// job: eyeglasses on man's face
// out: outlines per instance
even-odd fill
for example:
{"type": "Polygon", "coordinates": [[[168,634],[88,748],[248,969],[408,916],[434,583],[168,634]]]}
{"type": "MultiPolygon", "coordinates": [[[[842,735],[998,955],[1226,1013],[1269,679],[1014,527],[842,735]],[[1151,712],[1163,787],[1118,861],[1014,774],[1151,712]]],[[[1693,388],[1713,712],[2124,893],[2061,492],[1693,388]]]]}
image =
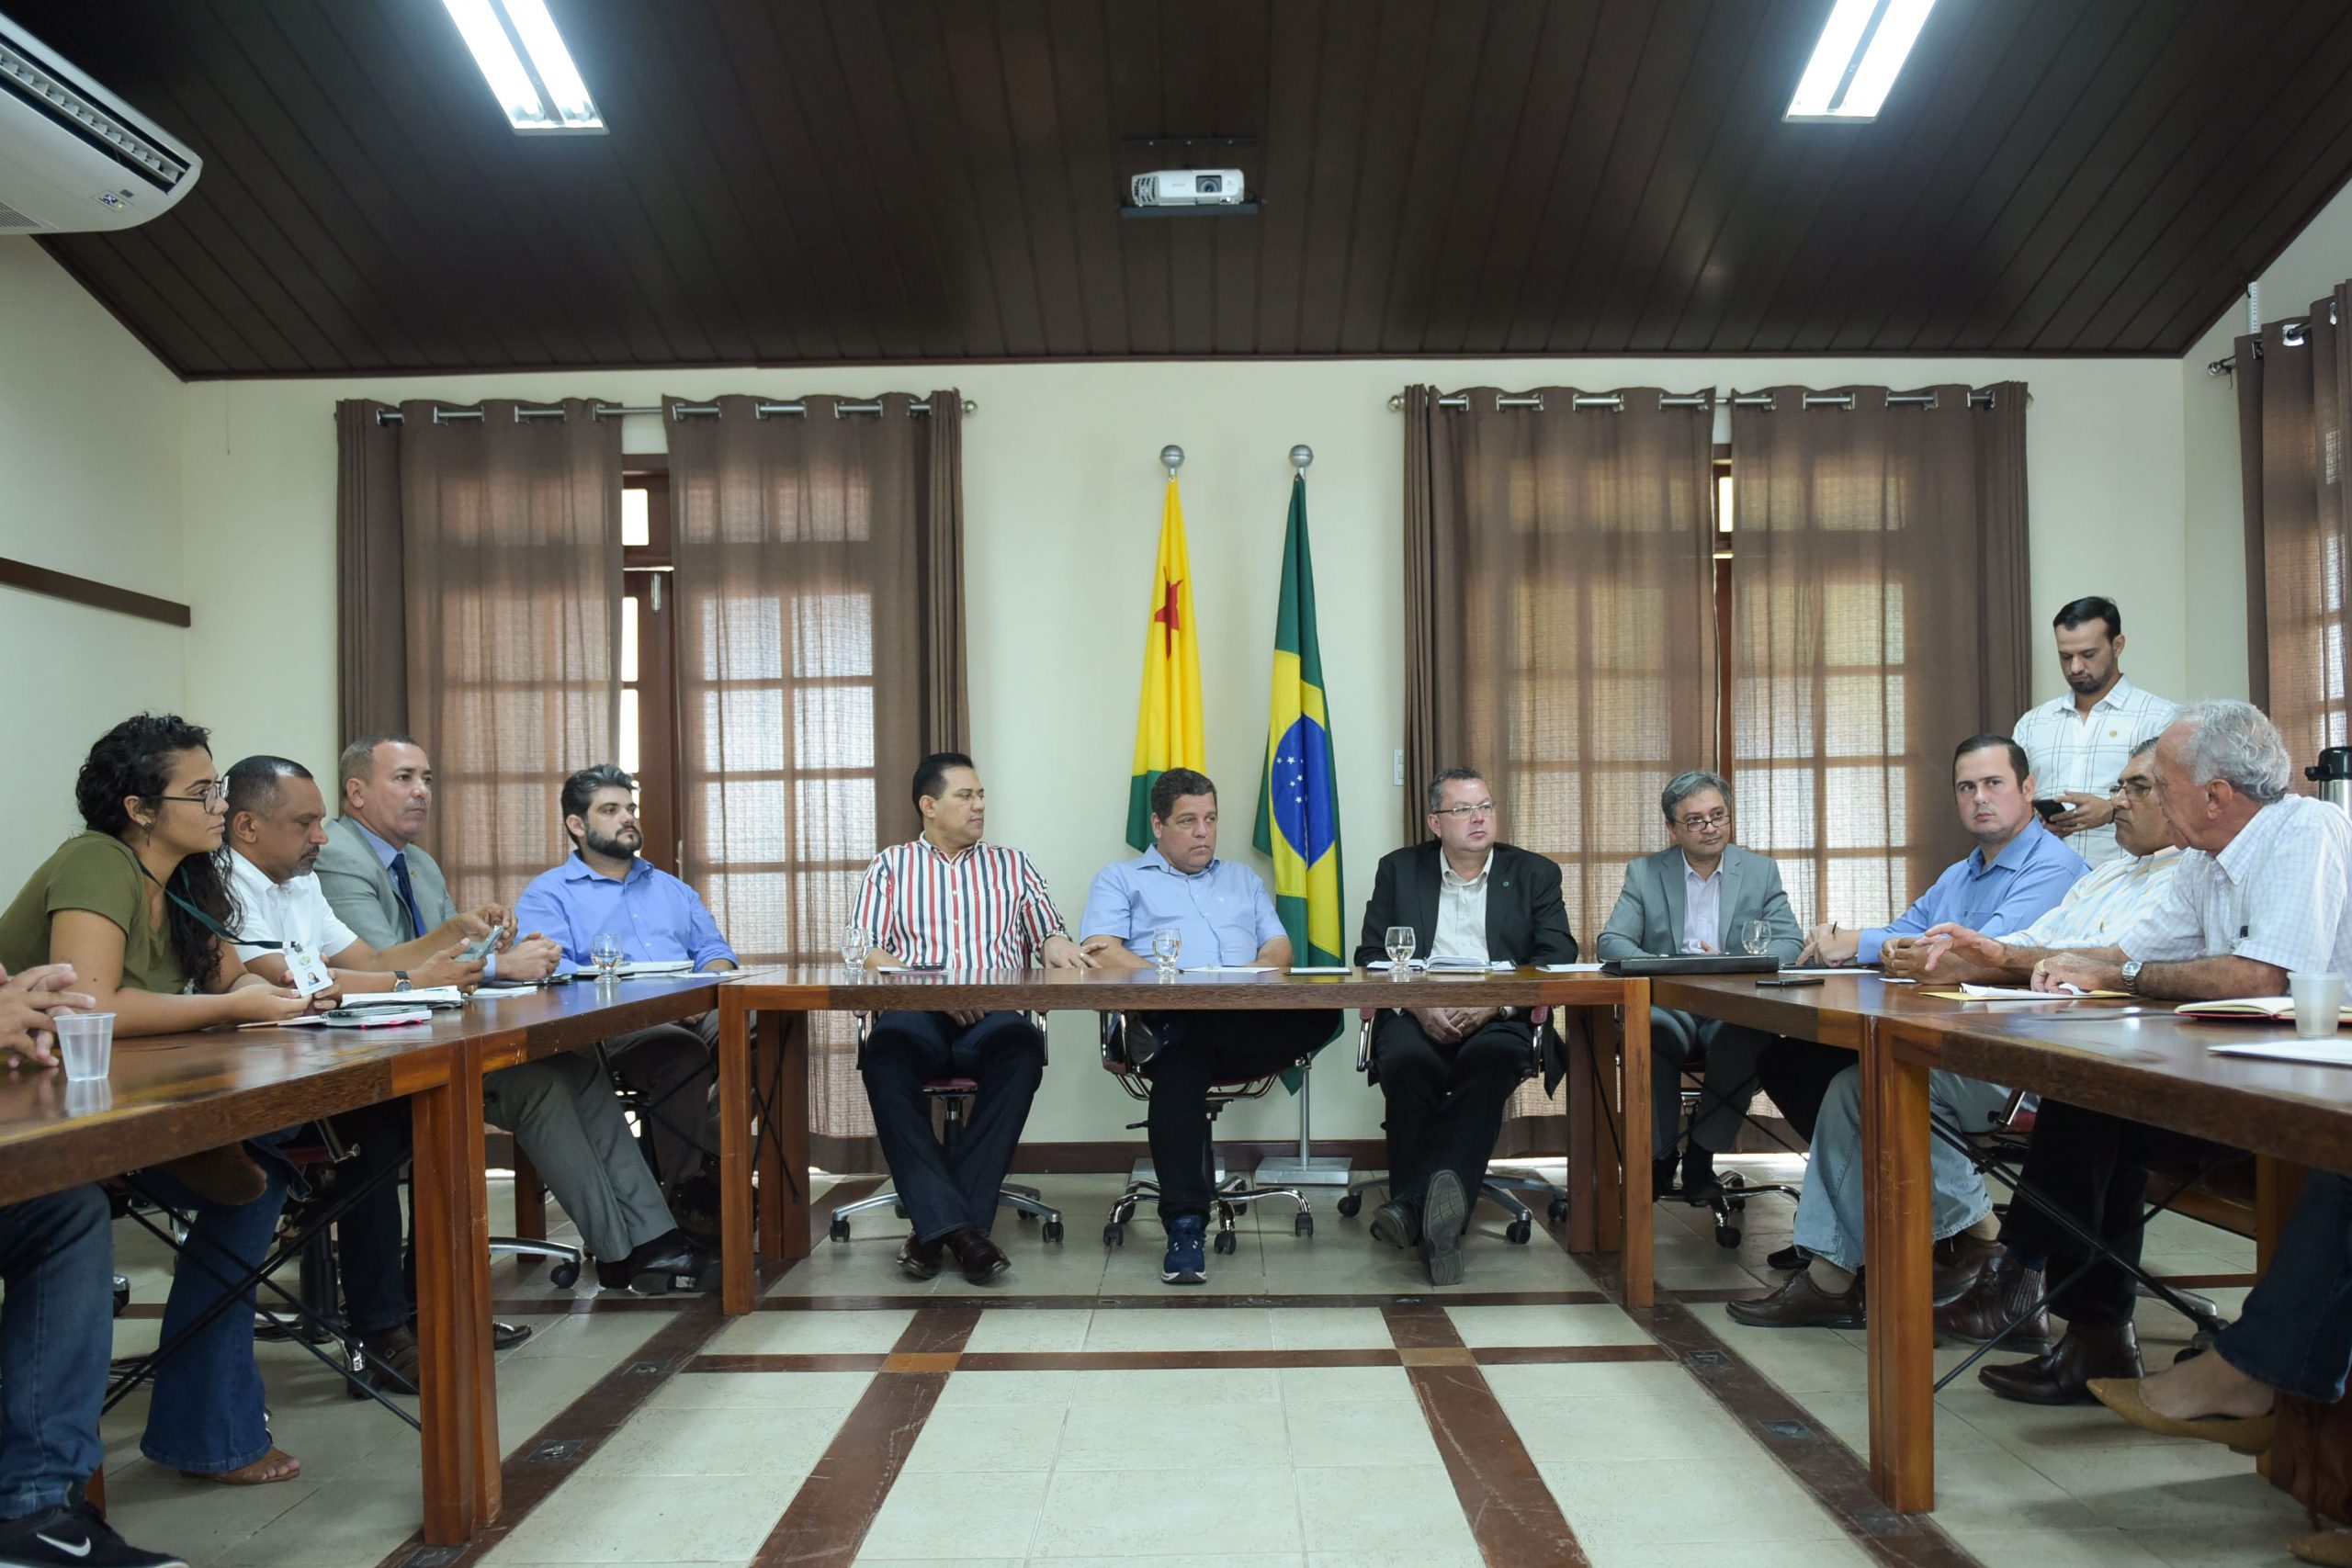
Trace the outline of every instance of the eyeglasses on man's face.
{"type": "Polygon", "coordinates": [[[1435,815],[1461,821],[1476,818],[1492,818],[1497,808],[1492,801],[1472,804],[1459,804],[1438,810],[1435,815]]]}
{"type": "Polygon", "coordinates": [[[2119,780],[2110,791],[2110,795],[2120,794],[2129,800],[2142,800],[2154,794],[2156,788],[2154,781],[2145,776],[2134,775],[2119,780]]]}
{"type": "Polygon", "coordinates": [[[1677,818],[1679,826],[1685,831],[1697,831],[1706,829],[1719,829],[1726,826],[1729,820],[1728,809],[1720,807],[1703,814],[1694,813],[1682,816],[1677,818]]]}

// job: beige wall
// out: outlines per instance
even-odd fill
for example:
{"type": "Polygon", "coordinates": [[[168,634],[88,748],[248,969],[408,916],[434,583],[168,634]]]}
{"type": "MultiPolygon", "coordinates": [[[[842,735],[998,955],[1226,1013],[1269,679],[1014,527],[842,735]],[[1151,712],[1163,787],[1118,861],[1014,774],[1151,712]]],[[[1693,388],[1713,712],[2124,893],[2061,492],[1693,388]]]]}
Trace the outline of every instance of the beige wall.
{"type": "MultiPolygon", "coordinates": [[[[177,425],[187,389],[28,238],[0,238],[0,556],[184,602],[177,425]]],[[[108,724],[143,707],[165,711],[182,705],[188,633],[159,624],[0,586],[0,735],[5,735],[6,830],[0,838],[0,896],[6,897],[60,840],[80,826],[73,803],[74,778],[87,743],[108,724]]]]}
{"type": "MultiPolygon", "coordinates": [[[[2029,449],[2035,605],[2105,591],[2133,609],[2135,676],[2160,692],[2182,688],[2185,660],[2174,637],[2186,601],[2177,466],[2145,462],[2145,431],[2178,428],[2181,378],[2171,361],[1923,361],[1473,363],[1383,362],[1035,366],[811,373],[763,371],[203,384],[187,389],[184,430],[188,576],[206,657],[226,671],[278,670],[277,678],[208,690],[205,708],[228,753],[267,747],[323,764],[333,750],[334,401],[344,397],[592,396],[639,405],[670,394],[921,391],[951,381],[981,405],[965,436],[975,744],[992,792],[991,836],[1033,852],[1074,919],[1093,871],[1118,853],[1159,498],[1159,448],[1172,441],[1187,448],[1183,490],[1203,646],[1210,765],[1237,819],[1254,807],[1290,445],[1313,446],[1310,496],[1325,662],[1341,771],[1345,883],[1359,912],[1377,857],[1400,840],[1392,759],[1401,741],[1401,421],[1385,400],[1408,381],[1605,387],[2026,380],[2034,391],[2029,449]]],[[[1131,1114],[1091,1063],[1091,1021],[1068,1016],[1055,1027],[1056,1063],[1032,1126],[1046,1138],[1110,1137],[1131,1114]]],[[[1348,1073],[1327,1071],[1318,1090],[1318,1130],[1340,1136],[1375,1131],[1374,1101],[1348,1073]]],[[[1234,1111],[1235,1128],[1274,1136],[1293,1113],[1272,1103],[1234,1111]]],[[[641,418],[624,432],[629,451],[661,450],[662,422],[641,418]]],[[[2053,668],[2037,671],[2040,695],[2061,689],[2053,668]]],[[[1238,831],[1225,848],[1250,859],[1238,831]]]]}
{"type": "MultiPolygon", "coordinates": [[[[2188,522],[2186,575],[2197,587],[2186,632],[2193,672],[2190,696],[2245,696],[2248,690],[2243,508],[2233,377],[2209,375],[2208,365],[2233,353],[2233,339],[2247,330],[2244,299],[2216,321],[2178,367],[2183,387],[2182,494],[2188,522]]],[[[2259,278],[2264,321],[2300,317],[2352,275],[2352,186],[2335,196],[2259,278]]]]}

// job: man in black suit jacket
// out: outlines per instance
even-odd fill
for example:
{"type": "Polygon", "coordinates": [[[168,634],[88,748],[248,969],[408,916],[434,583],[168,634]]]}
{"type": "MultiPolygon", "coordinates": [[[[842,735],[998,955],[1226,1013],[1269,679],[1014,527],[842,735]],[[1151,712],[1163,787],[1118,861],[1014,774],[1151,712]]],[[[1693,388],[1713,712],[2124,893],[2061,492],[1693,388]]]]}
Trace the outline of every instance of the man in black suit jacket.
{"type": "MultiPolygon", "coordinates": [[[[1433,1284],[1453,1284],[1462,1278],[1460,1239],[1512,1094],[1540,1048],[1551,1089],[1562,1072],[1559,1036],[1549,1028],[1540,1047],[1532,1022],[1520,1009],[1464,1008],[1401,1009],[1382,1013],[1374,1025],[1373,1075],[1385,1095],[1392,1197],[1374,1215],[1373,1235],[1402,1249],[1419,1245],[1433,1284]]],[[[1426,823],[1434,840],[1391,852],[1380,862],[1355,960],[1361,965],[1386,957],[1385,930],[1408,925],[1416,934],[1415,955],[1534,964],[1574,962],[1578,949],[1564,910],[1560,871],[1551,860],[1496,840],[1496,807],[1485,779],[1473,770],[1453,768],[1429,785],[1426,823]]]]}

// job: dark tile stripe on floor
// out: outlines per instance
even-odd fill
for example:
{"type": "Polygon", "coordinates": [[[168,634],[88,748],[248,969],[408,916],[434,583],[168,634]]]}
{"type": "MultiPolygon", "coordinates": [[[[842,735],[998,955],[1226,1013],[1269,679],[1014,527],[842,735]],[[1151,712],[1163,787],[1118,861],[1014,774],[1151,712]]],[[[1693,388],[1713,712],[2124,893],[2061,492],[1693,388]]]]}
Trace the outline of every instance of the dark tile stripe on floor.
{"type": "MultiPolygon", "coordinates": [[[[1772,1383],[1690,1311],[1687,1301],[1721,1298],[1714,1292],[1675,1292],[1660,1288],[1653,1308],[1623,1308],[1757,1439],[1876,1562],[1900,1568],[1982,1568],[1977,1560],[1925,1515],[1904,1515],[1888,1508],[1871,1487],[1867,1461],[1817,1424],[1802,1406],[1772,1383]]],[[[1617,1254],[1577,1254],[1575,1258],[1613,1300],[1623,1304],[1622,1263],[1617,1254]]],[[[1546,1226],[1565,1251],[1565,1231],[1546,1226]]]]}
{"type": "Polygon", "coordinates": [[[1589,1562],[1519,1436],[1443,1309],[1437,1302],[1388,1305],[1384,1314],[1487,1568],[1586,1568],[1589,1562]]]}
{"type": "Polygon", "coordinates": [[[756,1568],[848,1568],[902,1468],[982,1310],[978,1304],[933,1304],[919,1309],[886,1362],[847,1417],[752,1562],[756,1568]],[[904,1371],[891,1363],[910,1363],[904,1371]]]}

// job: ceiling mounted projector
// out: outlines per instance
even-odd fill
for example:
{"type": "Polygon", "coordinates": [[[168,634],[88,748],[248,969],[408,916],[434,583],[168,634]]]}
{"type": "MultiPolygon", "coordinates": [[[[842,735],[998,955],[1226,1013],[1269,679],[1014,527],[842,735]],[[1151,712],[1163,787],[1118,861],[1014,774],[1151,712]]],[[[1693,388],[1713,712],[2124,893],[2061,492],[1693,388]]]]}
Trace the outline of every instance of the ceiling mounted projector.
{"type": "Polygon", "coordinates": [[[1159,171],[1135,175],[1132,182],[1133,204],[1141,207],[1210,206],[1239,204],[1244,198],[1242,173],[1237,168],[1159,171]]]}
{"type": "Polygon", "coordinates": [[[122,230],[168,211],[193,186],[202,167],[198,155],[6,18],[0,15],[0,233],[122,230]]]}

